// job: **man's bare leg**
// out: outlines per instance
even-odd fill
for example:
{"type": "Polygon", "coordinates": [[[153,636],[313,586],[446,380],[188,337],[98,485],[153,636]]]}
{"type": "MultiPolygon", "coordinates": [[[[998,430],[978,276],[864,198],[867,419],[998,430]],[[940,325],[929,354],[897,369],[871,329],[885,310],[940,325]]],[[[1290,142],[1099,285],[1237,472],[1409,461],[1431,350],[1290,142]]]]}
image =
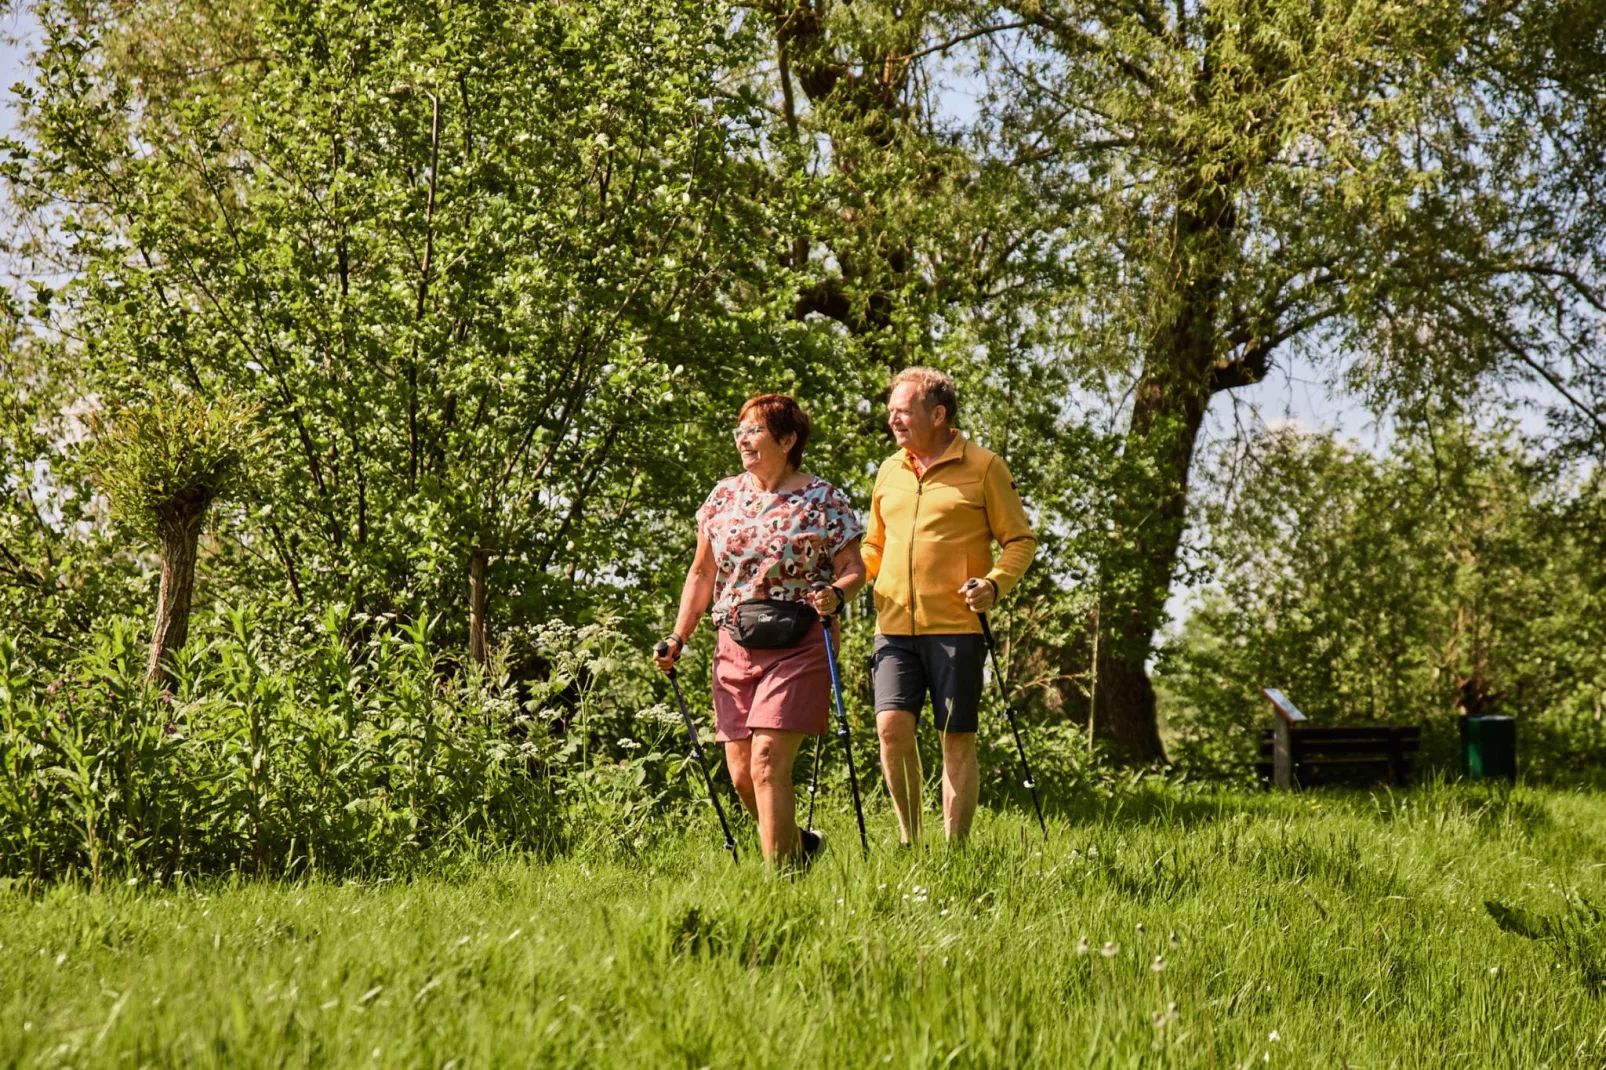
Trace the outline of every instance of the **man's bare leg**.
{"type": "Polygon", "coordinates": [[[979,783],[979,771],[976,747],[976,732],[948,732],[942,734],[944,758],[943,785],[944,832],[950,841],[960,841],[969,836],[977,804],[979,783]]]}
{"type": "Polygon", "coordinates": [[[916,741],[916,714],[910,711],[888,710],[877,713],[877,723],[883,772],[899,825],[900,841],[906,844],[919,840],[921,828],[920,788],[922,775],[916,741]]]}

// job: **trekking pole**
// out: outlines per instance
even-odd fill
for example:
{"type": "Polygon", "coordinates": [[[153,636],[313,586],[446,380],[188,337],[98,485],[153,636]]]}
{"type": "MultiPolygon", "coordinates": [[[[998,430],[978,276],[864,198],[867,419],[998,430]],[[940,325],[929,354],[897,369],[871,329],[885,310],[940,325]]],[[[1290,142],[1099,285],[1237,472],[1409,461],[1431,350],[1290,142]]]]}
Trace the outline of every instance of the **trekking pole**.
{"type": "MultiPolygon", "coordinates": [[[[710,798],[716,812],[725,839],[724,846],[731,854],[733,862],[739,862],[737,845],[723,808],[718,799],[716,789],[695,727],[678,683],[677,671],[672,667],[668,674],[690,740],[691,752],[703,774],[710,798]]],[[[653,648],[657,657],[666,657],[669,652],[669,643],[661,641],[653,648]]]]}
{"type": "Polygon", "coordinates": [[[854,763],[850,737],[850,729],[843,701],[834,648],[831,638],[831,618],[823,618],[824,635],[838,723],[837,733],[843,744],[859,833],[864,854],[868,855],[869,847],[860,794],[854,763]]]}
{"type": "Polygon", "coordinates": [[[1023,784],[1029,791],[1045,842],[1047,838],[1046,823],[1015,716],[1014,710],[1005,691],[1003,678],[998,665],[996,647],[988,618],[986,613],[978,613],[986,646],[992,661],[994,676],[997,681],[1005,716],[1011,730],[1023,770],[1023,784]]]}
{"type": "Polygon", "coordinates": [[[814,831],[813,819],[816,799],[818,792],[819,771],[823,734],[816,737],[810,785],[808,789],[809,801],[806,828],[810,831],[814,831]]]}

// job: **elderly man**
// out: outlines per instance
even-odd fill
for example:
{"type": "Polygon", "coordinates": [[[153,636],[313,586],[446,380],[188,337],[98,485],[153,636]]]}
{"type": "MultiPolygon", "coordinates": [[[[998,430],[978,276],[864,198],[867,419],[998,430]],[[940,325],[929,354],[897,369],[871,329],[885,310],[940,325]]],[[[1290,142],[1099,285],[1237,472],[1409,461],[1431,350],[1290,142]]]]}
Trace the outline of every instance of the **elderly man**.
{"type": "Polygon", "coordinates": [[[969,441],[956,427],[960,407],[952,378],[929,368],[908,368],[893,378],[888,406],[889,425],[900,449],[880,466],[862,550],[878,613],[872,668],[883,770],[905,845],[919,839],[921,771],[916,744],[917,717],[929,693],[943,752],[943,812],[946,837],[956,841],[968,835],[976,805],[979,777],[976,740],[985,651],[978,614],[986,611],[1020,579],[1038,547],[1006,465],[995,454],[969,441]],[[991,546],[995,541],[1001,549],[995,562],[991,546]]]}

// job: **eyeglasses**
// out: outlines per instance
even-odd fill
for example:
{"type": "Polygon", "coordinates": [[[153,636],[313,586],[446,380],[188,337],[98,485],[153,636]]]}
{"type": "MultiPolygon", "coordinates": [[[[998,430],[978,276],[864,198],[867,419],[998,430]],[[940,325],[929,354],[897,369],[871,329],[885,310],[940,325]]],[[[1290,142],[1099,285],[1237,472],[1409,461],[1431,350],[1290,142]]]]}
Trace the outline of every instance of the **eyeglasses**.
{"type": "Polygon", "coordinates": [[[768,429],[763,425],[748,425],[735,427],[732,432],[733,438],[737,441],[758,436],[768,429]]]}

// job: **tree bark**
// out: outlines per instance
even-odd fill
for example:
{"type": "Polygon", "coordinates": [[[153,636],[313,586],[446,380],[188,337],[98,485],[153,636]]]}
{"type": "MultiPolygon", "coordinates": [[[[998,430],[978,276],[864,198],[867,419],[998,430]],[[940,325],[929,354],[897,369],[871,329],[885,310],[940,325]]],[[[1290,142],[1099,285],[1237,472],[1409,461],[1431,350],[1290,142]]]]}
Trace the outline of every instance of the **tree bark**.
{"type": "Polygon", "coordinates": [[[1161,625],[1185,527],[1188,481],[1197,436],[1212,394],[1253,379],[1236,365],[1220,363],[1219,304],[1224,284],[1224,266],[1236,219],[1232,198],[1218,187],[1213,193],[1184,189],[1177,217],[1171,277],[1178,280],[1158,320],[1135,393],[1133,413],[1124,448],[1124,492],[1116,510],[1119,544],[1103,572],[1117,581],[1115,592],[1101,592],[1106,609],[1101,624],[1095,728],[1125,760],[1140,763],[1166,760],[1159,734],[1155,692],[1147,670],[1155,630],[1161,625]]]}
{"type": "Polygon", "coordinates": [[[199,535],[206,505],[188,505],[165,516],[158,524],[162,567],[157,606],[149,653],[147,678],[154,683],[164,683],[171,679],[170,655],[181,649],[187,640],[191,609],[199,535]]]}
{"type": "Polygon", "coordinates": [[[469,562],[470,603],[469,608],[469,655],[472,662],[482,668],[488,667],[487,618],[487,606],[488,600],[487,579],[490,551],[482,548],[471,552],[469,562]]]}

